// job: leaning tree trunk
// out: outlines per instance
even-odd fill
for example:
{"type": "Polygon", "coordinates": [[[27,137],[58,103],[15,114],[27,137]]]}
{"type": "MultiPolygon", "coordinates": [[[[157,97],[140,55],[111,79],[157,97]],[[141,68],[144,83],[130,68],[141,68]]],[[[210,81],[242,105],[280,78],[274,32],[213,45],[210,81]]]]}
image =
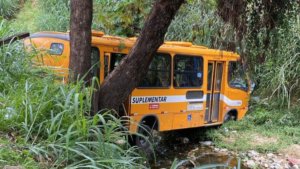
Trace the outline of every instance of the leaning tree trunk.
{"type": "Polygon", "coordinates": [[[174,16],[183,2],[185,0],[156,0],[156,1],[140,34],[135,44],[129,53],[115,69],[112,73],[107,76],[101,85],[100,92],[99,101],[100,109],[108,108],[109,109],[115,109],[122,104],[134,89],[139,84],[140,80],[146,76],[148,71],[149,64],[150,64],[158,49],[163,43],[165,34],[174,16]]]}
{"type": "MultiPolygon", "coordinates": [[[[71,9],[70,32],[70,56],[69,67],[71,71],[70,79],[73,79],[76,83],[77,77],[82,78],[89,70],[91,66],[91,28],[93,13],[93,0],[71,0],[71,9]]],[[[89,82],[89,74],[83,79],[87,82],[89,82]]]]}

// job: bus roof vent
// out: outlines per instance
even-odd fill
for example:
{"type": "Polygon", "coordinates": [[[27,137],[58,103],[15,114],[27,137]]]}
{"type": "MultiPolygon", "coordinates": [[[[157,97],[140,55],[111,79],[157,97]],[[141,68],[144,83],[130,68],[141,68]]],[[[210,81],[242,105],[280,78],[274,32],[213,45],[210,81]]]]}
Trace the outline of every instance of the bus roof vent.
{"type": "Polygon", "coordinates": [[[208,49],[208,47],[204,46],[197,45],[193,45],[190,47],[203,49],[208,49]]]}
{"type": "Polygon", "coordinates": [[[92,36],[101,37],[104,35],[104,32],[100,31],[96,31],[92,30],[92,36]]]}
{"type": "Polygon", "coordinates": [[[175,41],[165,41],[164,44],[169,45],[181,46],[188,47],[192,46],[193,44],[190,42],[175,41]]]}

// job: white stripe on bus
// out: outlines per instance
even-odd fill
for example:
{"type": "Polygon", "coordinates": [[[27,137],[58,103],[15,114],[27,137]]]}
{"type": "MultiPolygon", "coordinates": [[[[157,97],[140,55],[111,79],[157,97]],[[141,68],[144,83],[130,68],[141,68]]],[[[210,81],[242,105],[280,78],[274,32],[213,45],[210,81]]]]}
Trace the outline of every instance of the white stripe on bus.
{"type": "Polygon", "coordinates": [[[232,100],[226,97],[225,95],[221,94],[220,96],[220,100],[221,100],[227,104],[227,105],[232,106],[241,106],[242,104],[242,100],[232,100]]]}
{"type": "MultiPolygon", "coordinates": [[[[168,103],[185,102],[202,102],[206,101],[206,95],[202,95],[204,96],[200,99],[188,99],[187,100],[186,95],[176,95],[174,96],[150,96],[132,97],[131,99],[131,103],[134,104],[140,104],[159,103],[168,103]]],[[[221,100],[230,106],[240,106],[242,105],[242,101],[240,100],[232,100],[226,97],[225,95],[221,94],[220,95],[220,100],[221,100]]]]}

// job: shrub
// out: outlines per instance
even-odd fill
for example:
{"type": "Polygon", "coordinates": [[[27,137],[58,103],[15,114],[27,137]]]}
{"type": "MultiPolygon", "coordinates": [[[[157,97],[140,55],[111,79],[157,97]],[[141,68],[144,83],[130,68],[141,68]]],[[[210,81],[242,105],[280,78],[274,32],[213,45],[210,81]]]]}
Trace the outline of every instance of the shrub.
{"type": "MultiPolygon", "coordinates": [[[[37,67],[35,63],[36,56],[43,57],[34,50],[30,51],[20,42],[0,46],[0,61],[1,65],[0,82],[0,131],[4,131],[14,133],[11,137],[13,142],[4,141],[0,139],[0,142],[6,144],[0,147],[0,152],[10,149],[19,152],[19,156],[12,152],[8,154],[4,154],[6,157],[11,155],[12,160],[4,161],[0,159],[0,168],[15,161],[16,165],[22,165],[26,166],[26,162],[38,162],[46,168],[146,168],[144,165],[145,158],[139,154],[138,148],[129,146],[128,139],[131,133],[122,124],[126,119],[118,119],[113,116],[111,112],[103,112],[92,117],[88,116],[91,110],[91,96],[93,92],[93,87],[85,87],[84,83],[80,81],[76,84],[70,84],[66,85],[54,80],[56,74],[45,68],[37,67]]],[[[98,83],[97,79],[93,79],[93,84],[98,83]]],[[[7,23],[2,22],[5,28],[7,23]]],[[[0,29],[3,35],[5,31],[0,29]]]]}

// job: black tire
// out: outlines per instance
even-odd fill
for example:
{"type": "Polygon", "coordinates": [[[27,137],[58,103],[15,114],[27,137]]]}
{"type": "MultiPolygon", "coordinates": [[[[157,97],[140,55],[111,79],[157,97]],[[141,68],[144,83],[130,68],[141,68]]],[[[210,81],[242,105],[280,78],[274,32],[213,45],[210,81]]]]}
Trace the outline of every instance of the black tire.
{"type": "Polygon", "coordinates": [[[153,140],[152,131],[150,127],[146,125],[143,125],[143,124],[139,126],[138,131],[137,131],[140,135],[135,135],[135,142],[137,146],[144,150],[148,150],[150,147],[150,141],[152,144],[153,140]],[[143,136],[139,136],[141,135],[142,135],[143,136]]]}

